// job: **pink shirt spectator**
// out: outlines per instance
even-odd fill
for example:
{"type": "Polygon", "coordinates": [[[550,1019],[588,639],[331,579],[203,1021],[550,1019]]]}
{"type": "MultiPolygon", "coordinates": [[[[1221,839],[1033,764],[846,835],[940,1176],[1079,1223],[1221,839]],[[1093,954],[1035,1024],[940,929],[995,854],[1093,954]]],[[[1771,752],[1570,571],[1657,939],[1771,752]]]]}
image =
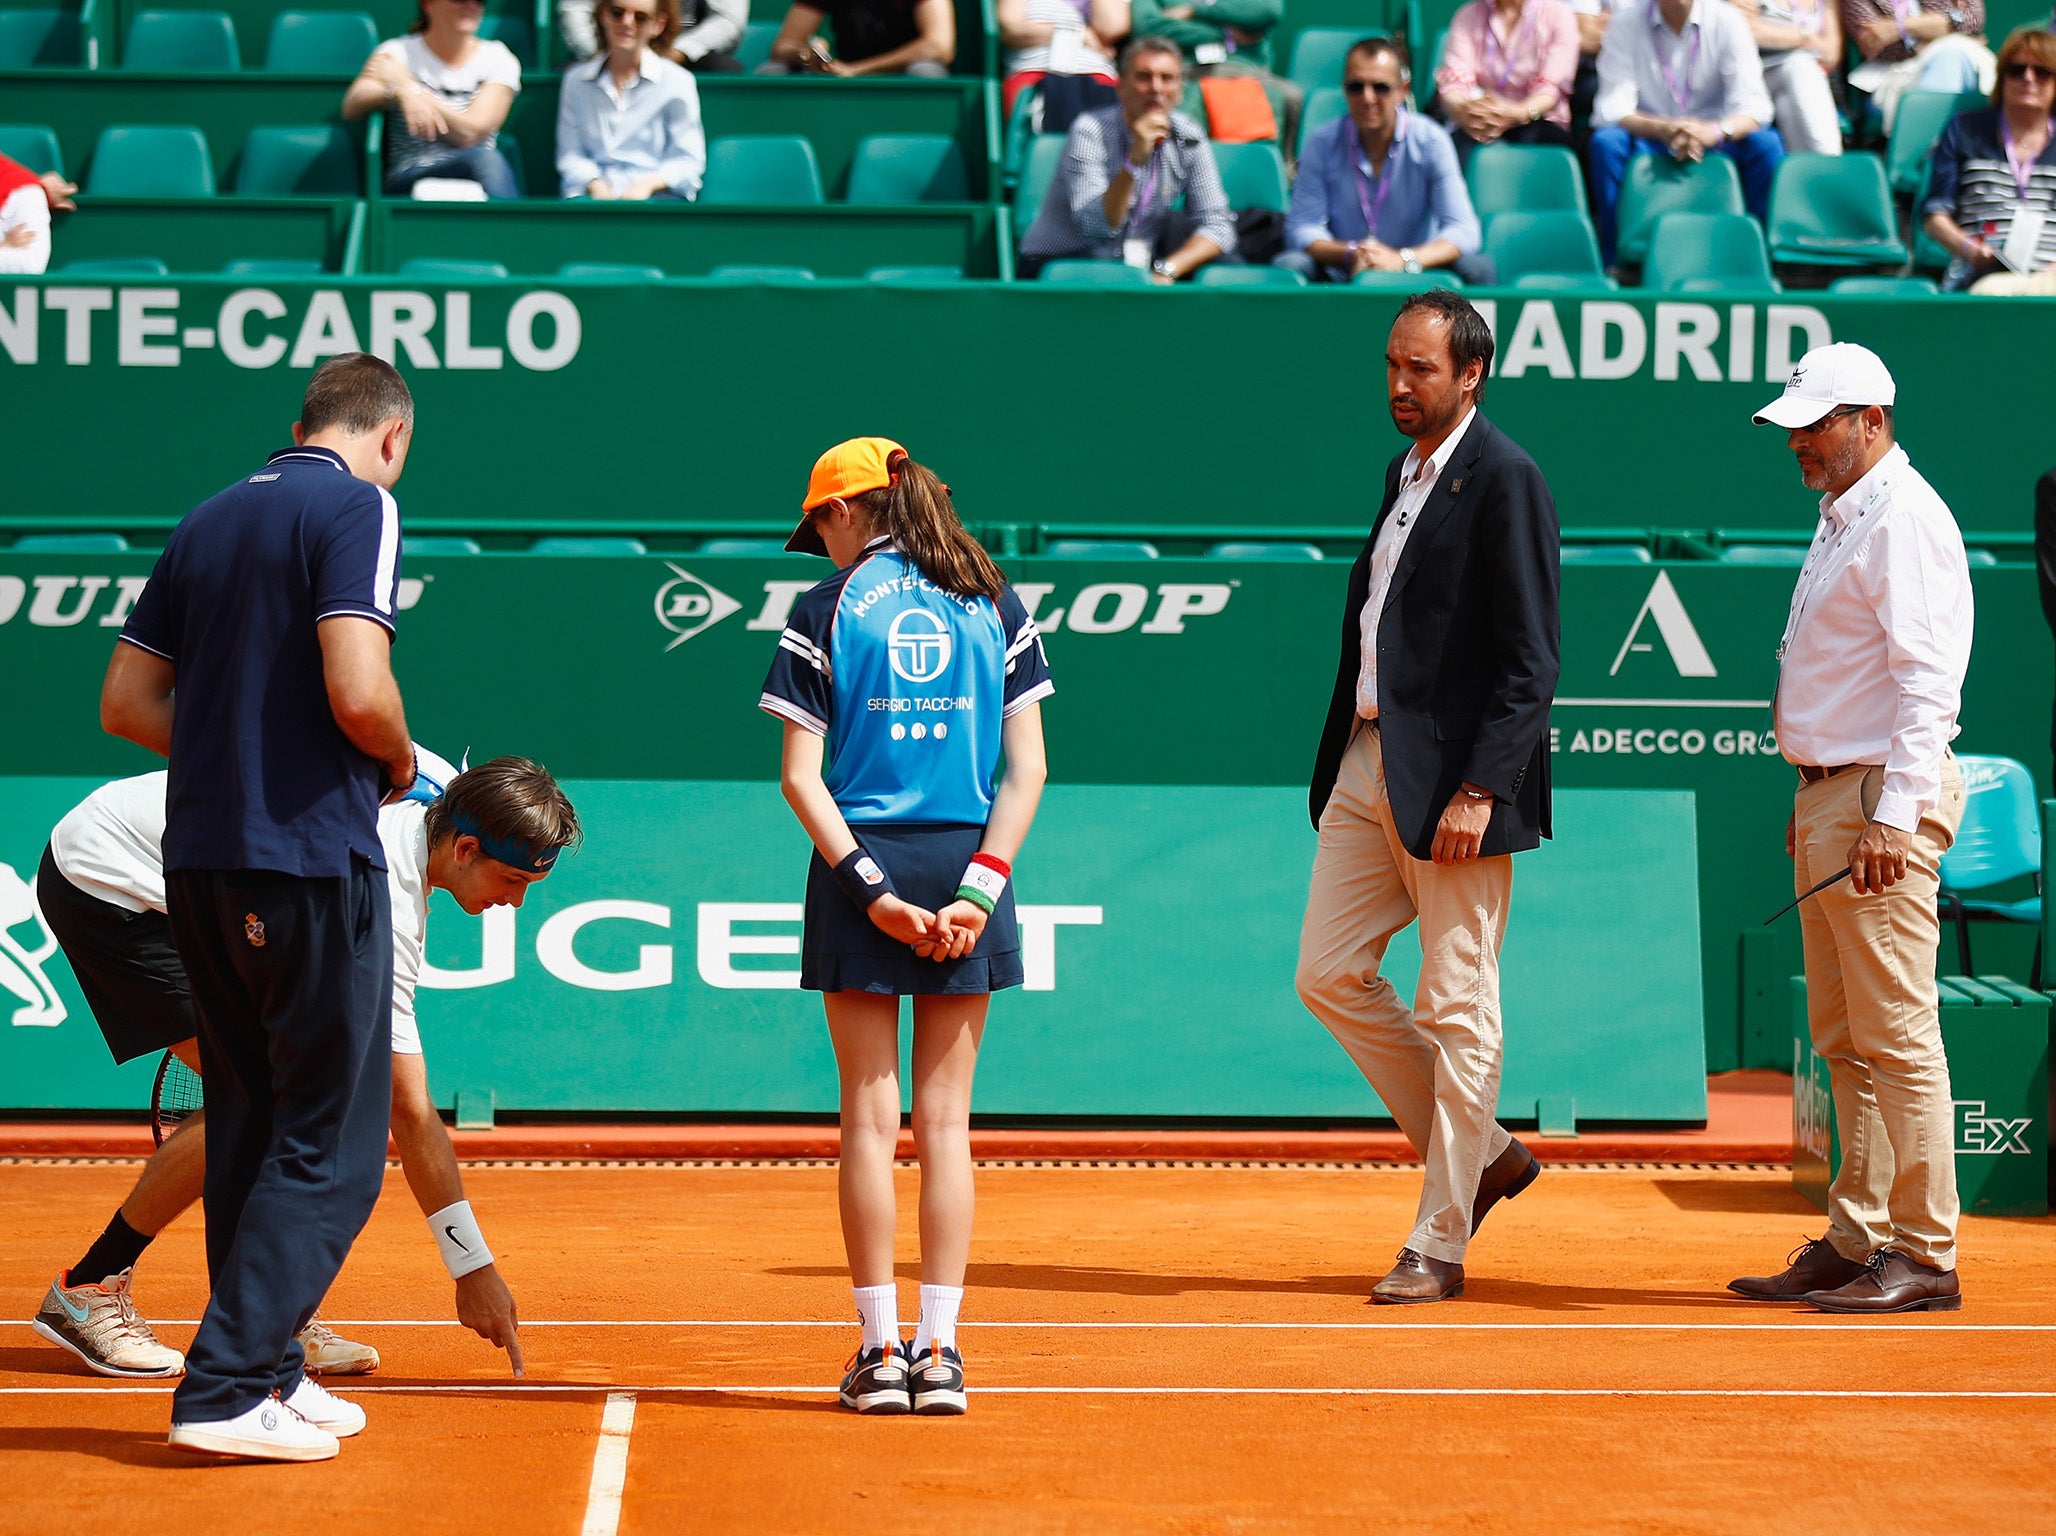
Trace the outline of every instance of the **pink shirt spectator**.
{"type": "Polygon", "coordinates": [[[1570,97],[1579,57],[1579,37],[1576,14],[1564,0],[1526,0],[1508,35],[1492,0],[1471,0],[1455,13],[1449,27],[1443,63],[1435,78],[1440,92],[1451,101],[1464,100],[1483,90],[1515,103],[1534,93],[1544,82],[1556,88],[1557,99],[1544,118],[1568,130],[1570,122],[1570,97]]]}

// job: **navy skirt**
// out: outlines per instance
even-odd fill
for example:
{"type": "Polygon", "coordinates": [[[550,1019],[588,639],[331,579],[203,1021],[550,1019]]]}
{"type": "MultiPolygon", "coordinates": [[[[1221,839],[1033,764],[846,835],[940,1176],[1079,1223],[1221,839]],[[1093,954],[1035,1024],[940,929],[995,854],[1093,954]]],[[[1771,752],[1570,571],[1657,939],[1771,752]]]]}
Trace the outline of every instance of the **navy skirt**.
{"type": "MultiPolygon", "coordinates": [[[[860,991],[892,995],[983,994],[1022,984],[1023,974],[1012,884],[1008,885],[972,952],[949,962],[924,959],[876,927],[839,887],[831,869],[816,851],[810,863],[806,891],[800,987],[821,992],[860,991]]],[[[964,870],[980,846],[985,828],[976,825],[903,823],[852,826],[861,844],[887,873],[901,899],[935,912],[953,901],[964,870]]]]}

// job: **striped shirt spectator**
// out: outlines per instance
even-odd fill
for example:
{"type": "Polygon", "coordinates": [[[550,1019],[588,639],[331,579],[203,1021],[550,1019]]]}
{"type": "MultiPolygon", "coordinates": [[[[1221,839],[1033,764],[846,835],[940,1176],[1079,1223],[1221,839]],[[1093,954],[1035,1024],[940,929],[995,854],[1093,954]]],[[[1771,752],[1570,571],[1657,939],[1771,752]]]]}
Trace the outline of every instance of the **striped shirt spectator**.
{"type": "Polygon", "coordinates": [[[2039,272],[2056,263],[2056,134],[2045,141],[2038,155],[2021,168],[2027,175],[2022,187],[2002,136],[1999,109],[1962,113],[1948,125],[1936,147],[1927,191],[1920,210],[1924,220],[1940,213],[1953,223],[1959,238],[1942,286],[1958,292],[1994,268],[1992,262],[1969,254],[1966,248],[1979,245],[1995,255],[2004,249],[2021,209],[2038,210],[2044,219],[2029,271],[2039,272]]]}

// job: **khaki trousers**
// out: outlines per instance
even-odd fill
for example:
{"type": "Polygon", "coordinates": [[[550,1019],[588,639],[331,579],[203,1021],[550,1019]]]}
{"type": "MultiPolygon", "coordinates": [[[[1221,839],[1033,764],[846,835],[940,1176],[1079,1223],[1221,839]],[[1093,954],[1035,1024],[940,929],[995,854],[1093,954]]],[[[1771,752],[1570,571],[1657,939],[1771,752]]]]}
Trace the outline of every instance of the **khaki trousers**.
{"type": "MultiPolygon", "coordinates": [[[[1961,777],[1953,755],[1944,759],[1941,801],[1915,829],[1907,877],[1881,893],[1858,896],[1847,879],[1800,904],[1810,1032],[1816,1050],[1829,1064],[1843,1162],[1830,1190],[1830,1242],[1841,1256],[1859,1262],[1888,1245],[1935,1269],[1953,1270],[1959,1205],[1954,1162],[1954,1120],[1949,1077],[1939,1025],[1936,961],[1940,927],[1937,906],[1939,859],[1953,841],[1965,804],[1961,777]]],[[[1845,865],[1880,791],[1882,768],[1846,772],[1799,788],[1794,809],[1795,891],[1803,891],[1845,865]]]]}
{"type": "Polygon", "coordinates": [[[1441,1262],[1461,1262],[1470,1236],[1470,1213],[1482,1171],[1512,1140],[1495,1119],[1502,1057],[1498,960],[1510,901],[1513,860],[1505,855],[1444,866],[1412,858],[1394,827],[1382,766],[1380,733],[1367,725],[1349,746],[1321,822],[1295,982],[1301,999],[1335,1036],[1377,1092],[1427,1167],[1415,1227],[1405,1246],[1441,1262]],[[1379,971],[1391,937],[1418,919],[1423,962],[1411,1009],[1379,971]]]}

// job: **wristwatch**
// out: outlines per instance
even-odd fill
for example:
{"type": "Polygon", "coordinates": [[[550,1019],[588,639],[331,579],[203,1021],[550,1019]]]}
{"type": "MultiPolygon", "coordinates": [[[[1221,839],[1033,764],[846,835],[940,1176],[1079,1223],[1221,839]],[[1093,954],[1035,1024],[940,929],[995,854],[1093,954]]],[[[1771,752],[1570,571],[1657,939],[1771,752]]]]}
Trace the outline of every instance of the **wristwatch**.
{"type": "Polygon", "coordinates": [[[1177,278],[1177,271],[1170,261],[1166,259],[1156,259],[1151,266],[1151,270],[1154,275],[1174,280],[1177,278]]]}
{"type": "Polygon", "coordinates": [[[1419,274],[1423,269],[1416,253],[1413,248],[1402,248],[1399,253],[1403,269],[1407,274],[1419,274]]]}

